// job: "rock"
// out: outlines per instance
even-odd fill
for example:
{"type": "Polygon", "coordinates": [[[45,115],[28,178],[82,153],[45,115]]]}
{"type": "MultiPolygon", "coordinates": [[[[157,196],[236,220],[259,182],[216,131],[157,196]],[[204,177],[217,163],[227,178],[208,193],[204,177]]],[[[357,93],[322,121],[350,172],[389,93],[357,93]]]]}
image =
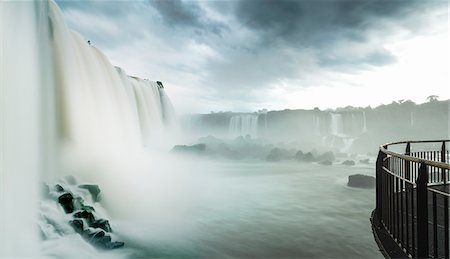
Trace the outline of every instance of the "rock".
{"type": "Polygon", "coordinates": [[[76,232],[80,234],[83,233],[84,228],[84,224],[82,220],[80,219],[75,219],[70,221],[69,220],[69,224],[73,227],[76,232]]]}
{"type": "Polygon", "coordinates": [[[57,184],[54,186],[54,190],[58,192],[63,192],[64,190],[64,189],[61,185],[57,184]]]}
{"type": "Polygon", "coordinates": [[[354,166],[355,164],[356,163],[352,160],[346,160],[341,164],[349,166],[354,166]]]}
{"type": "Polygon", "coordinates": [[[374,188],[375,184],[375,177],[366,175],[358,174],[354,175],[350,175],[348,178],[348,184],[346,184],[350,187],[365,188],[374,188]]]}
{"type": "Polygon", "coordinates": [[[104,219],[97,219],[99,220],[95,220],[90,226],[94,228],[98,228],[102,229],[107,232],[112,232],[112,230],[110,226],[109,221],[104,219]]]}
{"type": "Polygon", "coordinates": [[[104,234],[106,233],[102,230],[98,231],[90,229],[86,229],[82,234],[85,239],[92,244],[100,248],[108,249],[112,249],[119,248],[124,246],[124,242],[119,242],[117,241],[111,242],[111,236],[104,234]]]}
{"type": "Polygon", "coordinates": [[[310,152],[309,152],[305,154],[302,161],[309,162],[313,162],[315,160],[313,154],[310,152]]]}
{"type": "Polygon", "coordinates": [[[204,144],[197,144],[189,146],[187,145],[177,145],[172,148],[171,152],[181,153],[200,154],[204,154],[206,151],[206,145],[204,144]]]}
{"type": "Polygon", "coordinates": [[[297,153],[296,151],[295,158],[296,160],[301,161],[303,158],[304,154],[300,149],[297,153]]]}
{"type": "Polygon", "coordinates": [[[335,160],[335,156],[334,156],[333,152],[326,152],[322,154],[316,159],[319,161],[327,161],[331,162],[335,160]]]}
{"type": "Polygon", "coordinates": [[[74,210],[73,201],[73,197],[71,193],[63,193],[58,199],[59,204],[61,205],[66,213],[72,213],[74,210]]]}
{"type": "Polygon", "coordinates": [[[280,149],[278,148],[273,148],[267,156],[265,161],[276,162],[280,161],[282,157],[282,153],[280,149]]]}
{"type": "Polygon", "coordinates": [[[369,164],[369,159],[364,159],[362,160],[358,161],[363,164],[369,164]]]}
{"type": "Polygon", "coordinates": [[[324,161],[319,162],[319,164],[328,166],[333,164],[332,163],[332,162],[328,160],[324,160],[324,161]]]}
{"type": "Polygon", "coordinates": [[[82,210],[77,212],[72,216],[75,218],[82,218],[87,220],[88,224],[92,224],[95,220],[95,219],[94,215],[90,212],[85,210],[82,210]]]}
{"type": "Polygon", "coordinates": [[[84,185],[80,185],[77,187],[85,189],[89,191],[94,201],[96,202],[100,200],[99,197],[99,195],[101,191],[98,185],[82,184],[84,185]]]}
{"type": "Polygon", "coordinates": [[[88,211],[89,212],[95,212],[95,211],[94,207],[86,205],[83,205],[81,209],[84,210],[88,211]]]}

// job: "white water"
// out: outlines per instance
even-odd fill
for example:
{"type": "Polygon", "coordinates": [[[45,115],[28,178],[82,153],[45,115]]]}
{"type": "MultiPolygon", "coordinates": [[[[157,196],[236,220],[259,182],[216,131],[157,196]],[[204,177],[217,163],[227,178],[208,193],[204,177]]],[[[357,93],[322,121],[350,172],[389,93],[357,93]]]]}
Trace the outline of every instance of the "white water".
{"type": "MultiPolygon", "coordinates": [[[[88,181],[96,179],[112,197],[104,200],[119,210],[126,208],[131,198],[139,198],[139,191],[114,202],[114,192],[122,188],[127,189],[136,185],[144,174],[150,174],[157,168],[148,166],[157,159],[145,151],[144,147],[168,149],[171,145],[170,131],[175,122],[173,108],[163,89],[152,81],[127,76],[123,70],[114,67],[96,47],[90,45],[78,34],[69,30],[63,20],[59,9],[53,1],[21,2],[2,2],[0,4],[0,193],[0,256],[39,256],[39,246],[36,223],[39,201],[38,189],[42,180],[57,179],[66,174],[82,176],[88,181]],[[131,185],[126,185],[125,176],[131,176],[130,169],[135,177],[131,185]],[[53,159],[60,161],[53,163],[53,159]]],[[[52,239],[42,245],[53,247],[52,239]]]]}
{"type": "Polygon", "coordinates": [[[231,117],[229,124],[229,133],[230,137],[243,136],[249,135],[253,137],[257,137],[258,129],[258,115],[250,114],[245,114],[243,115],[236,115],[231,117]]]}
{"type": "Polygon", "coordinates": [[[46,127],[51,124],[51,113],[47,109],[52,103],[48,92],[52,87],[52,81],[46,68],[51,66],[50,59],[42,58],[49,55],[48,34],[47,4],[43,2],[11,2],[0,1],[0,257],[23,257],[36,256],[38,252],[38,241],[37,228],[35,223],[38,207],[38,183],[42,172],[48,172],[52,169],[47,154],[51,153],[51,148],[42,143],[52,144],[48,137],[55,133],[51,130],[46,127]]]}
{"type": "Polygon", "coordinates": [[[366,133],[367,131],[366,116],[366,114],[364,110],[363,112],[363,126],[362,133],[366,133]]]}
{"type": "Polygon", "coordinates": [[[80,149],[96,153],[104,152],[111,149],[117,150],[164,144],[159,141],[164,133],[165,127],[174,115],[163,89],[159,87],[155,82],[127,76],[123,70],[114,68],[105,56],[95,47],[87,43],[80,35],[69,30],[65,24],[57,6],[51,3],[49,14],[53,28],[53,44],[57,81],[60,88],[62,103],[62,115],[63,123],[62,134],[70,143],[80,149]]]}
{"type": "Polygon", "coordinates": [[[330,130],[332,135],[337,136],[342,136],[344,135],[343,128],[343,122],[342,115],[338,113],[330,113],[331,117],[331,125],[330,130]]]}

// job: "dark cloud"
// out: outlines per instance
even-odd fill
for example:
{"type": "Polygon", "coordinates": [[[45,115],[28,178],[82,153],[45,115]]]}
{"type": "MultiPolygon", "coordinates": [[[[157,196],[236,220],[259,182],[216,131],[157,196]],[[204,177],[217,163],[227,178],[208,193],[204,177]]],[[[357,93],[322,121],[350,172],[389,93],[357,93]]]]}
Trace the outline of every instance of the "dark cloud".
{"type": "MultiPolygon", "coordinates": [[[[255,100],[255,92],[260,96],[284,82],[295,82],[292,87],[302,88],[333,84],[330,74],[351,75],[370,69],[394,64],[398,59],[387,46],[397,41],[427,34],[437,10],[447,10],[447,0],[252,0],[218,1],[156,0],[116,2],[105,1],[57,1],[67,16],[73,15],[72,9],[88,15],[84,17],[94,20],[81,22],[75,16],[70,19],[71,27],[96,43],[101,48],[113,52],[117,49],[127,50],[128,56],[136,58],[145,53],[150,53],[145,62],[152,63],[151,68],[158,67],[158,78],[177,79],[181,73],[185,76],[176,83],[197,92],[203,92],[212,100],[255,100]],[[134,51],[127,47],[136,45],[140,47],[134,51]]],[[[447,16],[438,20],[447,22],[447,16]]]]}
{"type": "Polygon", "coordinates": [[[159,13],[162,17],[164,21],[171,25],[176,26],[191,26],[195,27],[202,26],[200,19],[201,15],[201,10],[196,3],[185,3],[180,0],[156,0],[154,1],[150,1],[150,3],[159,13]]]}

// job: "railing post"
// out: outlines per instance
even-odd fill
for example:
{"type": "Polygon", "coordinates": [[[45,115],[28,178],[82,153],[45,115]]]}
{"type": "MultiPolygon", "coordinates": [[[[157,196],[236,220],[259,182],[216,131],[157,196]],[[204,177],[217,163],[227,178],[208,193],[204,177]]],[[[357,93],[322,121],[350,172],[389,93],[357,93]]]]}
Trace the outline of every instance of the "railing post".
{"type": "Polygon", "coordinates": [[[383,183],[382,178],[383,168],[382,170],[383,163],[387,155],[383,152],[380,149],[376,162],[376,210],[378,218],[381,219],[382,217],[382,185],[383,183]]]}
{"type": "MultiPolygon", "coordinates": [[[[441,162],[446,163],[446,158],[445,149],[446,151],[445,141],[442,142],[441,153],[441,162]]],[[[445,184],[447,180],[446,177],[446,169],[441,169],[442,177],[442,179],[444,183],[445,184]]]]}
{"type": "Polygon", "coordinates": [[[421,163],[419,170],[419,174],[416,182],[417,186],[417,254],[418,258],[429,258],[428,249],[428,203],[428,199],[427,195],[428,193],[427,189],[428,181],[428,172],[427,167],[425,163],[421,163]]]}
{"type": "MultiPolygon", "coordinates": [[[[410,169],[410,164],[411,162],[407,160],[404,161],[405,165],[405,178],[409,180],[411,180],[410,169]]],[[[410,142],[408,142],[406,147],[405,154],[409,156],[411,154],[410,149],[410,142]]]]}

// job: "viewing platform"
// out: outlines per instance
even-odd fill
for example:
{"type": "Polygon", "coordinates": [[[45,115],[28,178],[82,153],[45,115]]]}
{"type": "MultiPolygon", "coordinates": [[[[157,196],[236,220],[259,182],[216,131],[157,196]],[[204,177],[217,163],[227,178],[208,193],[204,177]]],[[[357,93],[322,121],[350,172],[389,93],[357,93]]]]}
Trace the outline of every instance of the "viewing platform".
{"type": "Polygon", "coordinates": [[[380,250],[386,258],[450,258],[449,243],[449,207],[450,187],[449,183],[450,157],[449,150],[445,148],[450,140],[434,140],[432,141],[408,141],[391,143],[380,146],[379,152],[376,164],[376,207],[372,214],[371,220],[373,233],[380,250]]]}

